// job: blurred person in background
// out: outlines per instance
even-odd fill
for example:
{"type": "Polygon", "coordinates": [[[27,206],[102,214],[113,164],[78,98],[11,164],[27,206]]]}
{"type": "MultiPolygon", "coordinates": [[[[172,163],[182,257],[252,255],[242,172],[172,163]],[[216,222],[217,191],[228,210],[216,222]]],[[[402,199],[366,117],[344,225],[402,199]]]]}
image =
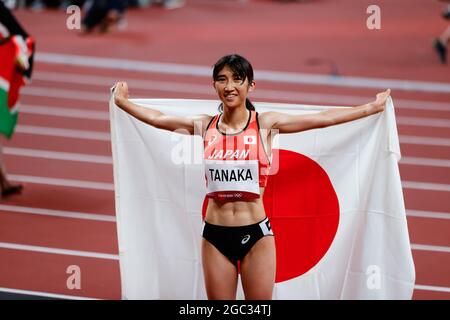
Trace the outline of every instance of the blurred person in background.
{"type": "Polygon", "coordinates": [[[115,25],[120,27],[124,25],[124,17],[126,8],[128,4],[127,1],[121,0],[93,0],[85,2],[85,6],[86,12],[83,18],[82,25],[82,32],[86,34],[92,32],[95,28],[99,28],[100,32],[105,33],[109,31],[111,27],[115,25]]]}
{"type": "Polygon", "coordinates": [[[186,1],[184,0],[155,0],[150,2],[153,4],[156,4],[161,6],[166,9],[175,9],[183,7],[186,3],[186,1]]]}
{"type": "MultiPolygon", "coordinates": [[[[2,1],[0,1],[0,101],[0,133],[8,139],[12,137],[18,117],[18,101],[20,89],[31,77],[33,62],[33,56],[35,49],[35,43],[32,37],[25,31],[2,1]]],[[[23,186],[19,184],[13,184],[8,180],[2,154],[2,147],[0,142],[0,198],[21,192],[23,186]]]]}
{"type": "MultiPolygon", "coordinates": [[[[447,59],[448,45],[450,38],[450,25],[448,25],[446,29],[444,31],[439,37],[434,39],[433,46],[439,57],[441,62],[445,65],[447,63],[447,59]]],[[[448,21],[450,21],[450,0],[440,0],[440,1],[449,3],[446,8],[442,13],[442,17],[448,21]]]]}

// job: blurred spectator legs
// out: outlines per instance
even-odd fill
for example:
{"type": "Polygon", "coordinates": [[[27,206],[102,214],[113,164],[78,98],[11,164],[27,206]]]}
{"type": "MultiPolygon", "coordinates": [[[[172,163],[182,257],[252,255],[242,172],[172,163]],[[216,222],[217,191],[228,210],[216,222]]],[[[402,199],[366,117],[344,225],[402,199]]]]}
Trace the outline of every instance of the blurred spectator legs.
{"type": "Polygon", "coordinates": [[[159,5],[167,9],[174,9],[182,7],[186,4],[186,1],[184,0],[154,0],[149,2],[152,4],[154,4],[159,5]]]}
{"type": "Polygon", "coordinates": [[[88,1],[85,15],[82,22],[83,30],[84,33],[92,32],[94,28],[99,27],[101,32],[107,32],[112,25],[118,24],[121,19],[123,19],[126,5],[124,1],[120,0],[91,0],[93,1],[88,1]]]}
{"type": "Polygon", "coordinates": [[[437,38],[434,41],[434,47],[440,59],[443,64],[446,64],[447,62],[448,45],[450,38],[450,26],[448,26],[444,32],[437,38]]]}

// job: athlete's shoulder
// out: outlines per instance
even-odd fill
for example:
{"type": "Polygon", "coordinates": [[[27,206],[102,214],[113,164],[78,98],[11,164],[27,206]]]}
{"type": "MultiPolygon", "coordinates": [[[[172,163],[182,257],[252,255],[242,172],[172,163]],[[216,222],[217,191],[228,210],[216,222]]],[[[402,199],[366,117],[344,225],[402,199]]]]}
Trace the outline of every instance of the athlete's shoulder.
{"type": "Polygon", "coordinates": [[[197,123],[200,122],[202,126],[206,126],[209,122],[211,122],[214,117],[213,115],[203,114],[197,114],[199,115],[190,116],[189,118],[195,122],[197,123]]]}
{"type": "Polygon", "coordinates": [[[205,121],[209,121],[214,117],[213,115],[205,114],[196,114],[198,115],[190,116],[191,119],[205,121]]]}
{"type": "Polygon", "coordinates": [[[215,116],[213,115],[203,114],[199,114],[197,115],[189,117],[194,121],[194,125],[196,129],[196,132],[203,136],[207,128],[209,127],[213,120],[215,116]]]}
{"type": "Polygon", "coordinates": [[[258,113],[258,119],[259,125],[261,129],[271,129],[276,121],[278,113],[273,111],[266,111],[268,112],[258,113]]]}

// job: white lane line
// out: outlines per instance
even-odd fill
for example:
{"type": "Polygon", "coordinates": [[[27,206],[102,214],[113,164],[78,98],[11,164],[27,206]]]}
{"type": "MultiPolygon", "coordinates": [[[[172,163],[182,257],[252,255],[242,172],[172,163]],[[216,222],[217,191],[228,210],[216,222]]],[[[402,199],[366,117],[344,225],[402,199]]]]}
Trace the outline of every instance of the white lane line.
{"type": "Polygon", "coordinates": [[[436,111],[450,111],[449,104],[445,103],[438,102],[424,101],[413,100],[395,99],[395,95],[394,94],[395,104],[395,108],[398,109],[423,110],[436,111]]]}
{"type": "MultiPolygon", "coordinates": [[[[119,255],[101,253],[97,252],[82,251],[76,250],[71,250],[56,248],[39,246],[27,245],[12,243],[0,242],[0,248],[7,249],[27,251],[46,253],[64,255],[65,255],[94,258],[100,259],[113,260],[119,261],[119,255]]],[[[437,252],[443,252],[447,253],[450,252],[450,247],[442,247],[422,245],[411,244],[412,250],[428,251],[437,252]]]]}
{"type": "MultiPolygon", "coordinates": [[[[369,77],[336,76],[274,71],[261,70],[255,72],[255,79],[277,82],[305,84],[360,88],[374,88],[383,89],[387,88],[411,91],[439,92],[446,93],[450,92],[450,84],[442,82],[433,82],[417,81],[394,79],[368,78],[369,77]]],[[[36,55],[36,61],[54,64],[70,65],[96,68],[133,71],[195,76],[211,78],[212,68],[203,66],[193,65],[144,61],[95,57],[74,55],[61,54],[45,52],[38,52],[36,55]]]]}
{"type": "MultiPolygon", "coordinates": [[[[96,120],[108,121],[110,120],[108,112],[87,110],[70,108],[55,107],[36,105],[30,105],[21,105],[19,110],[23,113],[34,114],[49,116],[63,117],[96,120]]],[[[450,139],[418,136],[400,135],[399,138],[401,143],[423,145],[446,146],[450,146],[450,139]]],[[[28,131],[32,133],[34,132],[38,133],[43,130],[47,132],[51,129],[55,130],[55,128],[49,128],[33,126],[28,131]],[[35,129],[37,128],[43,128],[41,129],[35,129]]],[[[80,133],[84,133],[87,131],[76,131],[75,135],[69,135],[69,137],[76,136],[80,136],[80,133]]],[[[93,135],[91,132],[90,136],[98,134],[96,131],[93,135]]],[[[22,126],[23,128],[27,128],[27,126],[22,126]]],[[[63,131],[68,129],[59,129],[63,131]]]]}
{"type": "Polygon", "coordinates": [[[83,162],[105,164],[112,164],[113,162],[111,156],[103,156],[86,154],[74,153],[61,152],[32,149],[21,148],[3,147],[4,154],[9,155],[31,157],[49,159],[71,161],[83,162]]]}
{"type": "Polygon", "coordinates": [[[22,113],[42,115],[56,117],[72,118],[83,119],[95,120],[110,121],[109,112],[78,109],[57,107],[52,107],[46,106],[36,105],[20,104],[20,112],[22,113]]]}
{"type": "Polygon", "coordinates": [[[450,191],[450,185],[448,184],[427,183],[423,182],[411,181],[402,181],[402,187],[405,189],[416,189],[420,190],[439,191],[443,191],[447,192],[450,191]]]}
{"type": "Polygon", "coordinates": [[[424,251],[441,252],[450,253],[450,247],[442,246],[437,246],[418,244],[411,244],[411,248],[414,250],[424,251]]]}
{"type": "Polygon", "coordinates": [[[440,292],[450,292],[450,288],[448,287],[433,286],[423,285],[417,285],[417,284],[414,286],[415,290],[435,291],[440,292]]]}
{"type": "Polygon", "coordinates": [[[450,160],[438,159],[429,158],[409,157],[402,157],[400,161],[400,164],[404,164],[420,166],[425,166],[442,167],[446,168],[450,167],[450,160]]]}
{"type": "MultiPolygon", "coordinates": [[[[111,222],[116,222],[116,217],[111,214],[97,214],[58,210],[37,208],[31,207],[27,207],[12,205],[8,205],[0,204],[0,211],[5,211],[23,213],[39,215],[56,216],[54,217],[71,218],[111,222]]],[[[406,210],[406,215],[413,217],[429,218],[450,220],[450,213],[434,212],[415,210],[406,210]]]]}
{"type": "MultiPolygon", "coordinates": [[[[5,292],[15,294],[19,294],[32,296],[52,298],[62,299],[69,300],[73,299],[74,300],[100,300],[102,299],[88,297],[76,296],[57,294],[45,292],[14,289],[10,288],[0,287],[0,292],[5,292]]],[[[417,285],[417,283],[414,287],[415,290],[435,291],[438,292],[450,292],[450,288],[446,287],[431,286],[425,285],[417,285]]]]}
{"type": "MultiPolygon", "coordinates": [[[[315,103],[321,104],[325,101],[332,104],[353,105],[357,105],[366,103],[374,97],[360,97],[321,93],[310,93],[295,91],[274,90],[265,89],[252,92],[252,97],[270,99],[275,99],[287,101],[297,101],[315,103]]],[[[153,90],[167,92],[210,95],[216,98],[216,96],[209,85],[203,84],[189,84],[176,82],[147,80],[128,78],[127,81],[131,88],[146,90],[146,91],[153,90]]],[[[34,79],[61,83],[68,83],[104,87],[101,92],[107,88],[111,87],[113,83],[117,82],[117,78],[100,76],[51,72],[38,72],[33,77],[34,79]]],[[[395,107],[400,108],[421,110],[450,111],[450,104],[437,102],[399,99],[395,99],[395,107]]]]}
{"type": "Polygon", "coordinates": [[[48,88],[29,86],[22,89],[20,93],[27,95],[46,97],[59,98],[69,99],[73,100],[92,101],[100,102],[104,103],[106,109],[109,99],[110,95],[103,93],[106,91],[93,92],[74,90],[48,88]]]}
{"type": "MultiPolygon", "coordinates": [[[[57,210],[36,208],[30,207],[15,206],[11,205],[4,205],[0,204],[0,211],[6,211],[24,213],[34,214],[39,215],[44,215],[68,218],[72,218],[90,220],[105,221],[112,222],[116,222],[115,216],[111,214],[96,214],[57,210]]],[[[416,210],[406,210],[406,216],[428,218],[443,219],[450,220],[450,213],[433,212],[416,210]]]]}
{"type": "MultiPolygon", "coordinates": [[[[116,222],[116,217],[112,214],[97,214],[58,210],[38,208],[31,207],[27,207],[12,205],[8,205],[0,204],[0,211],[16,212],[21,213],[40,215],[52,216],[66,218],[71,218],[89,220],[112,222],[116,222]]],[[[432,212],[416,210],[406,210],[406,215],[409,217],[415,217],[426,218],[441,219],[450,220],[450,213],[432,212]]]]}
{"type": "Polygon", "coordinates": [[[119,256],[117,255],[94,252],[85,251],[71,250],[56,248],[38,246],[17,244],[13,243],[0,242],[0,248],[18,250],[38,252],[55,254],[76,256],[83,257],[112,260],[119,260],[119,256]]]}
{"type": "MultiPolygon", "coordinates": [[[[53,178],[21,175],[9,174],[8,177],[11,180],[18,182],[26,182],[30,183],[51,185],[82,188],[101,190],[107,190],[114,191],[114,184],[110,183],[102,183],[89,181],[85,181],[53,178]]],[[[412,181],[402,181],[402,185],[403,189],[413,189],[435,191],[443,191],[447,192],[450,191],[450,184],[444,184],[428,183],[412,181]]]]}
{"type": "Polygon", "coordinates": [[[95,131],[79,130],[68,129],[45,127],[26,125],[17,125],[14,132],[35,135],[39,135],[60,137],[91,140],[107,141],[111,143],[110,133],[104,132],[95,131]]]}
{"type": "MultiPolygon", "coordinates": [[[[58,160],[71,161],[105,164],[113,164],[112,156],[104,156],[87,154],[77,153],[71,153],[55,151],[51,151],[23,148],[3,147],[4,154],[10,155],[50,159],[58,160]]],[[[437,159],[431,158],[407,157],[402,157],[399,164],[404,164],[420,166],[445,167],[443,168],[450,167],[450,160],[437,159]]]]}
{"type": "Polygon", "coordinates": [[[38,215],[50,216],[66,218],[73,218],[77,219],[90,220],[110,222],[116,222],[115,216],[111,215],[86,213],[70,211],[55,210],[30,207],[17,206],[13,205],[8,205],[0,204],[0,211],[4,211],[22,213],[38,215]]]}
{"type": "Polygon", "coordinates": [[[34,296],[48,298],[54,298],[68,300],[66,299],[73,300],[99,300],[101,299],[86,297],[78,296],[66,295],[50,293],[46,292],[15,289],[10,288],[0,287],[0,292],[5,292],[15,294],[34,296]]]}
{"type": "Polygon", "coordinates": [[[407,216],[416,217],[432,218],[441,219],[446,219],[450,220],[450,213],[436,212],[425,211],[415,210],[406,210],[406,214],[407,216]]]}
{"type": "MultiPolygon", "coordinates": [[[[335,95],[320,93],[321,94],[286,91],[268,90],[256,91],[252,92],[252,97],[259,99],[266,99],[270,101],[276,100],[283,101],[295,101],[302,104],[309,103],[316,105],[329,104],[336,105],[348,106],[365,104],[373,99],[373,97],[362,97],[335,95]]],[[[107,85],[103,90],[96,92],[78,90],[60,89],[32,86],[22,88],[22,94],[43,97],[48,97],[87,101],[102,102],[106,108],[110,95],[106,93],[107,85]]],[[[412,109],[450,111],[450,105],[437,103],[427,102],[420,103],[417,108],[411,107],[418,102],[411,102],[399,99],[395,101],[395,108],[402,108],[402,104],[407,109],[412,109]]],[[[166,85],[158,87],[158,91],[162,91],[191,94],[196,92],[190,86],[181,91],[182,84],[176,87],[174,83],[169,83],[166,85]]],[[[205,90],[203,94],[214,100],[218,97],[209,90],[205,90]]],[[[151,87],[147,90],[154,89],[151,87]]]]}
{"type": "Polygon", "coordinates": [[[437,127],[450,128],[450,120],[431,118],[414,117],[398,116],[397,118],[396,116],[397,122],[397,124],[402,125],[420,126],[433,127],[437,127]]]}
{"type": "Polygon", "coordinates": [[[403,135],[399,135],[399,139],[400,143],[406,144],[427,145],[439,146],[443,146],[447,147],[450,146],[450,139],[444,138],[429,137],[417,136],[403,135]]]}
{"type": "MultiPolygon", "coordinates": [[[[214,89],[208,86],[206,82],[203,84],[195,84],[176,82],[135,79],[131,78],[126,80],[131,89],[156,90],[160,91],[177,92],[203,94],[215,94],[214,89]]],[[[39,80],[51,82],[65,83],[85,85],[110,88],[113,84],[117,82],[117,78],[101,76],[76,74],[69,74],[53,72],[39,72],[33,75],[33,80],[39,80]]]]}
{"type": "MultiPolygon", "coordinates": [[[[42,96],[63,98],[93,101],[100,101],[105,104],[105,109],[110,96],[108,95],[100,93],[95,93],[83,91],[60,89],[53,89],[33,87],[23,88],[23,93],[42,96]]],[[[450,128],[450,121],[441,119],[413,117],[406,117],[398,116],[396,119],[398,125],[424,126],[427,127],[437,127],[450,128]]],[[[291,100],[286,94],[282,94],[278,99],[291,100]]],[[[321,95],[316,102],[320,101],[324,101],[326,95],[321,95]]],[[[333,99],[332,103],[340,103],[333,99]]],[[[309,99],[302,99],[303,101],[307,101],[309,99]]],[[[267,92],[261,95],[267,95],[267,92]]]]}
{"type": "Polygon", "coordinates": [[[71,187],[91,189],[100,190],[114,191],[114,184],[108,183],[102,183],[89,181],[85,181],[66,179],[61,179],[44,177],[20,175],[8,174],[9,179],[17,182],[21,182],[39,184],[51,185],[67,187],[71,187]]]}

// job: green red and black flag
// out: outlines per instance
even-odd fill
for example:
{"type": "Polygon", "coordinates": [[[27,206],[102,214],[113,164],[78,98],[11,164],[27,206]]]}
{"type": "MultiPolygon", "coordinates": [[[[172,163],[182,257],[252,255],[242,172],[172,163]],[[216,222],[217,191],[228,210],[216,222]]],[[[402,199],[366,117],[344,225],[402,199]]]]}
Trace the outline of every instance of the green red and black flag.
{"type": "Polygon", "coordinates": [[[18,118],[18,102],[20,89],[26,82],[28,75],[31,75],[31,62],[34,49],[34,43],[32,38],[25,39],[19,35],[15,35],[11,37],[0,38],[0,71],[0,133],[9,139],[13,134],[18,118]]]}

